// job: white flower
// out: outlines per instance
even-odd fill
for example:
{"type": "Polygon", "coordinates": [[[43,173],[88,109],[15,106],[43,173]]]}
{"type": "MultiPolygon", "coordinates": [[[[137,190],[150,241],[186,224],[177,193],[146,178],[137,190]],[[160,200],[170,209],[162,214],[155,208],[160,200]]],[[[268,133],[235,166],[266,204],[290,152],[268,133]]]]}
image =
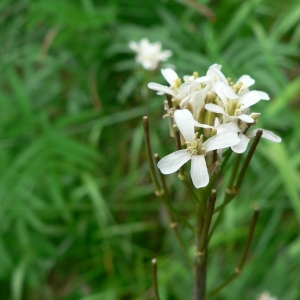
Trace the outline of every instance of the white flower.
{"type": "Polygon", "coordinates": [[[222,106],[221,106],[211,103],[205,105],[205,109],[209,111],[223,115],[224,122],[231,121],[233,121],[239,119],[244,122],[251,123],[255,122],[254,121],[254,119],[250,116],[246,114],[241,113],[234,115],[229,115],[222,106]]]}
{"type": "MultiPolygon", "coordinates": [[[[231,116],[237,116],[241,114],[244,110],[255,104],[261,100],[269,100],[270,98],[268,94],[264,92],[260,91],[252,90],[254,91],[248,91],[244,93],[240,96],[236,94],[232,88],[222,82],[218,82],[214,84],[214,89],[216,93],[222,101],[222,105],[224,106],[226,112],[231,116]]],[[[211,105],[210,109],[208,108],[206,109],[213,111],[211,105]]]]}
{"type": "Polygon", "coordinates": [[[181,133],[186,141],[187,149],[178,150],[162,158],[158,163],[158,167],[163,174],[170,174],[175,172],[184,164],[191,159],[191,176],[193,183],[196,188],[199,188],[207,186],[209,182],[209,175],[205,159],[205,155],[210,151],[224,148],[232,146],[239,142],[236,132],[223,132],[212,137],[203,142],[203,137],[198,138],[194,130],[194,126],[196,125],[200,127],[206,127],[207,125],[200,124],[194,120],[190,111],[186,109],[181,110],[176,110],[174,113],[174,119],[181,133]]]}
{"type": "Polygon", "coordinates": [[[277,297],[273,296],[271,296],[269,292],[265,292],[263,293],[257,297],[257,300],[277,300],[277,297]]]}
{"type": "Polygon", "coordinates": [[[204,100],[207,93],[208,89],[202,89],[201,83],[196,80],[192,81],[192,80],[182,83],[181,79],[180,79],[175,71],[169,68],[163,69],[160,71],[166,80],[170,85],[169,87],[167,86],[152,82],[149,83],[148,86],[151,89],[157,91],[159,95],[168,94],[170,95],[179,102],[181,108],[186,107],[190,101],[195,101],[191,98],[195,97],[199,97],[203,98],[203,106],[204,104],[204,100]],[[198,96],[194,94],[198,92],[198,96]]]}
{"type": "Polygon", "coordinates": [[[228,84],[228,82],[226,78],[222,72],[221,71],[222,66],[218,64],[212,64],[214,65],[210,66],[207,72],[207,76],[211,78],[212,82],[212,83],[219,82],[223,82],[224,84],[228,84]]]}
{"type": "Polygon", "coordinates": [[[143,38],[139,43],[132,41],[129,44],[129,48],[134,51],[136,52],[136,58],[135,56],[136,61],[142,65],[144,69],[152,70],[156,69],[159,63],[163,61],[165,61],[170,57],[172,56],[172,52],[169,50],[162,51],[162,46],[160,42],[152,43],[151,44],[147,38],[143,38]]]}
{"type": "Polygon", "coordinates": [[[276,135],[272,132],[261,128],[259,129],[255,129],[250,132],[245,134],[240,132],[238,138],[239,136],[240,141],[239,143],[231,147],[231,149],[235,152],[240,154],[246,151],[248,143],[249,143],[250,139],[251,138],[255,137],[256,133],[259,130],[263,130],[262,137],[276,143],[279,143],[283,140],[278,136],[276,135]]]}

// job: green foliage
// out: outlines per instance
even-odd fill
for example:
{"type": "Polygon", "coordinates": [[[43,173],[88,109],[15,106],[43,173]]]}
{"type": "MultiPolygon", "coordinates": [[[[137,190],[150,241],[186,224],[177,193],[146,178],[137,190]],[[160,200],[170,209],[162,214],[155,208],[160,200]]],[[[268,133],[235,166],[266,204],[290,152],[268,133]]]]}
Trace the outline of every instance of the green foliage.
{"type": "MultiPolygon", "coordinates": [[[[242,275],[213,299],[252,299],[267,289],[279,299],[299,300],[300,215],[299,182],[300,155],[298,150],[300,141],[299,90],[300,3],[296,0],[281,2],[267,0],[193,1],[158,0],[152,1],[129,0],[91,1],[3,0],[0,4],[1,47],[0,106],[0,299],[25,299],[151,299],[151,258],[158,257],[159,282],[162,299],[186,299],[191,293],[192,280],[179,248],[170,231],[165,212],[155,196],[145,157],[141,121],[142,115],[149,114],[153,147],[161,156],[173,149],[168,133],[167,120],[162,120],[163,108],[162,100],[146,87],[149,81],[164,83],[159,70],[145,71],[134,60],[134,54],[128,47],[128,43],[147,36],[151,42],[160,41],[165,49],[173,50],[173,56],[166,62],[175,65],[180,76],[197,71],[202,75],[212,63],[221,63],[225,74],[232,74],[234,80],[244,73],[256,79],[255,89],[261,89],[270,94],[272,99],[268,105],[261,103],[256,106],[265,118],[263,126],[283,136],[283,144],[277,145],[262,141],[248,171],[240,196],[228,206],[222,225],[218,227],[212,243],[209,277],[209,288],[213,289],[231,273],[239,259],[244,244],[253,206],[261,206],[261,215],[249,261],[242,275]],[[198,6],[190,3],[206,4],[215,14],[215,20],[208,20],[201,12],[198,6]]],[[[174,205],[188,217],[192,215],[189,194],[178,183],[176,176],[168,176],[168,183],[176,194],[174,205]]],[[[193,251],[190,231],[184,231],[184,239],[193,251]]]]}

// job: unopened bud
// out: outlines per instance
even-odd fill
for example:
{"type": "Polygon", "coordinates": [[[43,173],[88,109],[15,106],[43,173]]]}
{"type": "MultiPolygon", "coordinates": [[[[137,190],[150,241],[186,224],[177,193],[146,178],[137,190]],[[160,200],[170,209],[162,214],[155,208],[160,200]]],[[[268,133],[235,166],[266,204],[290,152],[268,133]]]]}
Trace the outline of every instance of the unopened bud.
{"type": "MultiPolygon", "coordinates": [[[[212,126],[214,125],[215,115],[215,113],[210,111],[206,111],[205,113],[204,120],[204,124],[206,124],[212,126]]],[[[204,128],[204,135],[206,138],[210,138],[211,137],[211,133],[212,129],[208,128],[204,128]]]]}
{"type": "Polygon", "coordinates": [[[173,104],[173,108],[174,106],[175,108],[179,107],[179,103],[178,99],[175,98],[171,98],[173,99],[171,100],[173,104]]]}
{"type": "Polygon", "coordinates": [[[244,83],[241,82],[237,83],[234,87],[234,92],[237,93],[238,93],[241,88],[242,88],[243,84],[244,83]]]}
{"type": "Polygon", "coordinates": [[[252,113],[251,116],[254,120],[258,120],[260,116],[260,113],[252,113]]]}
{"type": "Polygon", "coordinates": [[[175,85],[178,89],[182,84],[182,80],[178,77],[175,81],[175,85]]]}
{"type": "Polygon", "coordinates": [[[216,98],[216,93],[211,91],[209,91],[206,96],[205,101],[206,105],[208,103],[214,103],[214,102],[216,98]]]}

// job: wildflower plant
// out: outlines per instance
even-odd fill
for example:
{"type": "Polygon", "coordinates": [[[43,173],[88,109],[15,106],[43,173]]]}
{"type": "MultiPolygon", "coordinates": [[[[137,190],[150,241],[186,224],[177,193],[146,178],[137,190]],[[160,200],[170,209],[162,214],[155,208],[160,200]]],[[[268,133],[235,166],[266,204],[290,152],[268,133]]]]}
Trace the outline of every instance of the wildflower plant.
{"type": "MultiPolygon", "coordinates": [[[[268,94],[262,91],[248,89],[256,82],[248,75],[243,75],[235,83],[221,72],[221,65],[215,64],[210,67],[205,75],[201,76],[196,72],[181,79],[173,69],[162,69],[161,73],[169,84],[167,85],[151,82],[147,85],[159,95],[166,95],[164,106],[166,111],[165,118],[169,118],[170,132],[176,143],[176,150],[161,159],[157,154],[152,155],[148,117],[144,117],[144,127],[146,146],[151,174],[156,190],[156,195],[161,198],[166,207],[171,225],[182,249],[193,270],[194,276],[194,283],[193,300],[200,300],[216,294],[241,273],[246,260],[260,209],[255,208],[246,243],[241,258],[232,275],[212,291],[206,291],[207,260],[209,247],[209,242],[214,231],[221,219],[225,208],[239,193],[245,173],[261,137],[276,143],[281,142],[281,138],[270,131],[256,127],[262,114],[250,110],[258,101],[268,101],[270,98],[268,94]],[[183,182],[188,194],[195,203],[195,224],[184,218],[179,211],[174,208],[165,176],[178,171],[178,178],[183,182]],[[195,257],[190,257],[189,252],[180,232],[181,227],[188,227],[193,231],[195,238],[195,257]],[[217,190],[222,182],[225,186],[223,200],[218,194],[218,206],[215,206],[217,199],[217,190]],[[231,170],[231,175],[228,182],[223,181],[223,175],[231,170]],[[190,161],[190,177],[183,167],[190,161]],[[250,140],[254,140],[248,152],[250,140]],[[241,159],[245,152],[245,160],[241,159]]],[[[156,276],[156,260],[153,260],[154,295],[159,300],[158,290],[159,286],[156,276]]]]}

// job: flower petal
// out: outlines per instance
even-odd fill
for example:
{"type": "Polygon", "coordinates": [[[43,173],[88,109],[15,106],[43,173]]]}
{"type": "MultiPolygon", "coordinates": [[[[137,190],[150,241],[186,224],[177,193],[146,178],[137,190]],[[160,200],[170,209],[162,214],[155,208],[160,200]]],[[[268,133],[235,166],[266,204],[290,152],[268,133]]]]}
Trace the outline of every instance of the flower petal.
{"type": "Polygon", "coordinates": [[[136,52],[138,52],[139,49],[139,45],[134,41],[130,41],[128,45],[130,49],[136,52]]]}
{"type": "Polygon", "coordinates": [[[195,80],[194,75],[185,75],[183,76],[184,82],[191,82],[195,80]]]}
{"type": "Polygon", "coordinates": [[[241,120],[246,123],[253,123],[254,121],[254,119],[250,116],[245,114],[241,114],[235,117],[241,120]]]}
{"type": "Polygon", "coordinates": [[[211,81],[211,77],[207,76],[202,76],[200,77],[196,79],[195,78],[195,82],[206,84],[207,84],[211,81]]]}
{"type": "Polygon", "coordinates": [[[190,97],[191,95],[190,96],[190,91],[193,85],[198,84],[194,82],[185,82],[179,87],[178,94],[178,98],[182,99],[188,96],[190,97]]]}
{"type": "Polygon", "coordinates": [[[220,124],[215,126],[216,129],[218,134],[222,132],[228,132],[228,131],[232,132],[236,132],[236,133],[240,131],[241,131],[237,124],[238,123],[232,122],[228,122],[230,123],[220,124]]]}
{"type": "Polygon", "coordinates": [[[210,103],[209,103],[205,105],[205,109],[212,112],[218,113],[225,114],[225,112],[224,108],[218,105],[210,103]]]}
{"type": "MultiPolygon", "coordinates": [[[[262,128],[263,132],[262,137],[266,138],[267,139],[276,143],[279,143],[283,140],[278,136],[273,133],[273,132],[263,129],[262,128]]],[[[260,129],[255,129],[250,132],[250,136],[255,136],[257,131],[260,129]]]]}
{"type": "Polygon", "coordinates": [[[164,77],[171,86],[175,83],[174,82],[178,77],[177,73],[172,69],[171,68],[167,68],[165,69],[161,69],[161,72],[164,77]]]}
{"type": "Polygon", "coordinates": [[[183,110],[175,110],[174,115],[174,119],[181,133],[182,134],[186,141],[193,141],[195,137],[194,124],[195,121],[190,111],[186,109],[181,109],[183,110]]]}
{"type": "Polygon", "coordinates": [[[205,98],[207,94],[208,90],[209,87],[207,86],[203,89],[202,89],[199,91],[194,92],[191,97],[190,102],[193,108],[193,116],[196,120],[197,119],[202,108],[204,107],[205,103],[205,98]]]}
{"type": "Polygon", "coordinates": [[[163,174],[170,174],[175,172],[184,164],[191,159],[191,155],[188,153],[186,149],[182,149],[184,150],[179,150],[172,153],[166,156],[159,161],[157,165],[160,170],[163,174]]]}
{"type": "Polygon", "coordinates": [[[138,62],[142,64],[143,68],[149,70],[153,70],[157,67],[158,63],[158,61],[156,61],[150,60],[146,58],[143,58],[138,62]]]}
{"type": "Polygon", "coordinates": [[[193,155],[191,159],[191,176],[193,183],[196,188],[199,188],[207,186],[209,182],[209,176],[208,172],[204,155],[193,155]]]}
{"type": "Polygon", "coordinates": [[[226,131],[228,132],[222,132],[210,138],[203,143],[204,148],[205,146],[206,152],[207,152],[218,149],[227,148],[225,147],[230,147],[239,143],[240,141],[236,132],[230,132],[226,131]]]}
{"type": "Polygon", "coordinates": [[[264,92],[260,91],[253,90],[246,93],[239,99],[239,103],[241,103],[243,104],[242,109],[248,108],[249,107],[255,104],[261,100],[269,100],[270,98],[268,94],[264,92]]]}
{"type": "Polygon", "coordinates": [[[210,66],[207,72],[208,77],[209,76],[213,76],[215,81],[221,81],[228,85],[227,79],[221,71],[222,65],[216,64],[212,64],[214,65],[210,66]]]}
{"type": "Polygon", "coordinates": [[[161,94],[166,94],[164,93],[172,95],[174,97],[176,96],[174,92],[170,87],[164,86],[160,84],[152,82],[148,83],[148,88],[159,92],[161,94]]]}
{"type": "Polygon", "coordinates": [[[228,102],[227,101],[227,99],[236,99],[240,97],[236,95],[230,86],[226,85],[224,82],[220,81],[214,84],[213,87],[216,93],[223,102],[224,103],[228,102]]]}
{"type": "Polygon", "coordinates": [[[158,59],[161,61],[165,61],[174,54],[173,53],[171,50],[167,50],[160,52],[158,55],[158,59]]]}
{"type": "Polygon", "coordinates": [[[209,129],[213,129],[214,127],[209,125],[200,123],[195,120],[194,121],[194,126],[197,127],[205,128],[209,129]]]}
{"type": "Polygon", "coordinates": [[[247,148],[247,146],[250,140],[248,137],[243,134],[239,134],[239,136],[238,136],[240,140],[241,141],[237,144],[231,147],[232,150],[236,153],[241,153],[245,152],[245,151],[247,148]]]}
{"type": "Polygon", "coordinates": [[[237,83],[241,82],[243,83],[243,87],[248,87],[252,86],[255,82],[255,80],[248,75],[245,75],[241,76],[238,80],[236,84],[239,84],[237,83]]]}

